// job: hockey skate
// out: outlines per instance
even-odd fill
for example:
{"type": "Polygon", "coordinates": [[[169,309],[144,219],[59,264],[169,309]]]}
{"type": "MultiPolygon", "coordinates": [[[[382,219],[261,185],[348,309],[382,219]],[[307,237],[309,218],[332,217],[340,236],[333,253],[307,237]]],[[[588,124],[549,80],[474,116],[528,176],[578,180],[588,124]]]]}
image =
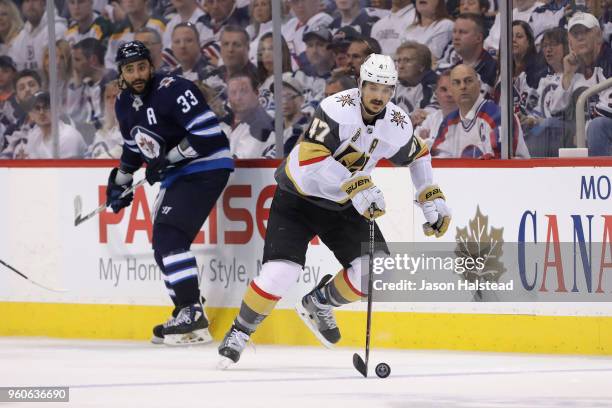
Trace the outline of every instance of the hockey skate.
{"type": "MultiPolygon", "coordinates": [[[[159,324],[155,326],[154,326],[152,332],[153,330],[153,335],[151,339],[151,343],[156,344],[164,344],[163,324],[159,324]]],[[[176,307],[174,307],[172,314],[172,318],[176,318],[180,310],[180,308],[176,307]]]]}
{"type": "Polygon", "coordinates": [[[217,366],[220,369],[225,369],[239,361],[242,352],[245,348],[251,336],[246,332],[237,327],[235,322],[226,334],[218,349],[221,358],[217,366]]]}
{"type": "Polygon", "coordinates": [[[164,345],[177,346],[211,343],[212,339],[208,329],[208,322],[201,303],[197,303],[181,308],[176,316],[168,320],[163,326],[162,332],[164,345]]]}
{"type": "Polygon", "coordinates": [[[302,298],[296,305],[296,310],[299,316],[322,344],[328,348],[333,348],[333,345],[339,341],[341,336],[333,313],[333,306],[325,302],[321,290],[332,277],[332,275],[326,275],[316,287],[302,298]]]}

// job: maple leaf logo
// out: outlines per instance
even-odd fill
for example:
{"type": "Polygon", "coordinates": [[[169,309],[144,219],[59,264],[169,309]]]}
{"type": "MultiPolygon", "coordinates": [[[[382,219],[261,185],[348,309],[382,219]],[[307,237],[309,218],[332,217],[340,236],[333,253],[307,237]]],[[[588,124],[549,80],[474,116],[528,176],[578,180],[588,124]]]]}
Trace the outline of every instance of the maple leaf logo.
{"type": "Polygon", "coordinates": [[[475,280],[497,282],[506,269],[500,259],[503,254],[503,228],[489,227],[488,216],[483,215],[478,205],[475,217],[468,222],[468,226],[464,228],[457,228],[455,254],[459,257],[476,259],[481,256],[484,260],[484,268],[480,269],[467,270],[463,275],[465,279],[473,283],[475,280]]]}
{"type": "Polygon", "coordinates": [[[336,101],[342,104],[340,105],[343,107],[345,107],[347,105],[351,106],[355,106],[355,104],[354,99],[348,94],[344,94],[346,95],[340,95],[336,97],[336,101]]]}
{"type": "Polygon", "coordinates": [[[402,115],[401,112],[393,110],[392,113],[392,117],[391,122],[396,124],[397,126],[401,126],[402,129],[404,129],[404,124],[408,124],[409,123],[405,121],[405,115],[402,115]]]}

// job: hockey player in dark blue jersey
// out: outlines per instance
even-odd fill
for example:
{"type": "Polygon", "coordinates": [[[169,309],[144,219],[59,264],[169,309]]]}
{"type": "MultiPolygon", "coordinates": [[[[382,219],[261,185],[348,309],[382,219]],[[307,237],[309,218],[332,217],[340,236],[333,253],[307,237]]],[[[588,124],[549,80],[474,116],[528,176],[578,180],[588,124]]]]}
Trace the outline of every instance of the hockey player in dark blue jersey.
{"type": "Polygon", "coordinates": [[[211,338],[200,295],[196,259],[190,251],[191,244],[227,183],[230,173],[235,169],[227,138],[220,128],[216,115],[212,112],[198,88],[190,81],[176,76],[155,74],[148,49],[138,40],[121,45],[116,56],[122,91],[115,104],[116,114],[124,141],[119,167],[112,170],[109,177],[107,191],[107,203],[115,213],[132,203],[133,193],[121,199],[120,194],[132,185],[133,173],[146,163],[146,179],[151,185],[161,181],[160,191],[155,204],[152,245],[156,262],[162,270],[166,287],[175,307],[172,317],[165,323],[154,327],[152,342],[179,345],[211,342],[211,338]]]}

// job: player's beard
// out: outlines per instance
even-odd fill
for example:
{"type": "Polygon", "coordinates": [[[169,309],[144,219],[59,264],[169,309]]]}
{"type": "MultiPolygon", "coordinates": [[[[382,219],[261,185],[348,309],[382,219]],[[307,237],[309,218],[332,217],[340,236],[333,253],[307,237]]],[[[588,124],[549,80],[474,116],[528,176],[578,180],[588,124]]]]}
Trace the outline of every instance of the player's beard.
{"type": "MultiPolygon", "coordinates": [[[[366,113],[369,115],[375,116],[379,114],[384,108],[385,104],[381,102],[382,103],[381,108],[377,111],[373,111],[367,107],[365,101],[362,101],[362,106],[366,113]]],[[[371,100],[370,102],[372,102],[371,100]]]]}
{"type": "Polygon", "coordinates": [[[123,79],[126,89],[129,89],[132,94],[141,95],[146,94],[150,85],[152,77],[152,72],[147,80],[137,80],[132,83],[128,83],[125,79],[123,79]],[[134,85],[140,84],[144,83],[144,86],[141,91],[135,90],[134,85]]]}

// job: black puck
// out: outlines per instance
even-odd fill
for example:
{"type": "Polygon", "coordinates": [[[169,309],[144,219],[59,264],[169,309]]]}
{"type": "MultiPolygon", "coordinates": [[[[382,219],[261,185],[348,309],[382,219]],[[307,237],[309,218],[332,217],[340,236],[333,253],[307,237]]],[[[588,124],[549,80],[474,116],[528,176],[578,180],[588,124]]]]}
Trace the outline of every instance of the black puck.
{"type": "Polygon", "coordinates": [[[383,362],[376,365],[375,371],[376,375],[380,378],[385,378],[389,376],[391,371],[390,366],[383,362]]]}

